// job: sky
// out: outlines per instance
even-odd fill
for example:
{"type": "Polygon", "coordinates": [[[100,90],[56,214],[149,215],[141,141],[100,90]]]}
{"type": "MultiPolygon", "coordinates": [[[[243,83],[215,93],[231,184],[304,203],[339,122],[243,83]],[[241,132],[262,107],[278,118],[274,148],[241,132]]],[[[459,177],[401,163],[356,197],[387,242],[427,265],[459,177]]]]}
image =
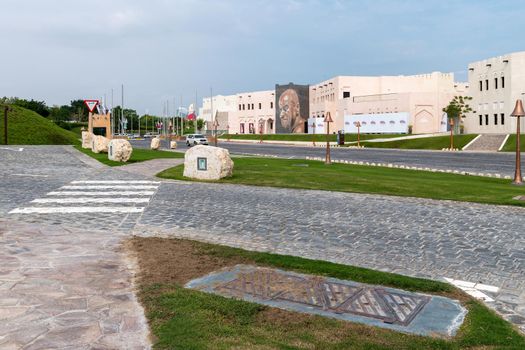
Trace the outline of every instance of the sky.
{"type": "Polygon", "coordinates": [[[273,89],[276,83],[314,84],[337,75],[407,75],[438,71],[454,73],[457,81],[465,81],[467,63],[512,52],[525,50],[525,0],[303,0],[74,0],[0,0],[0,96],[13,96],[46,101],[48,105],[69,104],[70,100],[106,97],[110,105],[113,88],[114,105],[120,104],[121,84],[124,84],[124,106],[135,109],[140,114],[149,113],[160,114],[167,100],[171,110],[182,101],[183,106],[213,94],[232,94],[240,92],[273,89]]]}

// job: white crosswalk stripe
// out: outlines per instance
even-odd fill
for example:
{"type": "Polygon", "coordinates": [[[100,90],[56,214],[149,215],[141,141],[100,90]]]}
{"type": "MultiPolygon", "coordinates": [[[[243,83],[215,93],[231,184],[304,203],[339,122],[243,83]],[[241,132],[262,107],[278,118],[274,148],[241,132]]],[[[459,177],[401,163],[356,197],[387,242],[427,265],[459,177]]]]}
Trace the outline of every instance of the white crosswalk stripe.
{"type": "Polygon", "coordinates": [[[144,211],[145,207],[160,185],[159,181],[127,180],[79,180],[63,186],[57,190],[47,193],[45,197],[32,200],[27,207],[17,208],[11,211],[10,214],[55,214],[90,213],[140,213],[144,211]]]}
{"type": "Polygon", "coordinates": [[[62,186],[61,189],[79,190],[100,189],[121,189],[128,190],[126,189],[137,190],[150,190],[155,189],[159,186],[151,185],[78,185],[80,186],[74,185],[69,185],[65,186],[62,186]]]}
{"type": "Polygon", "coordinates": [[[150,199],[146,197],[142,198],[128,198],[124,197],[112,198],[107,198],[85,197],[78,197],[76,198],[41,198],[31,201],[31,203],[148,203],[150,199]]]}
{"type": "Polygon", "coordinates": [[[103,191],[105,192],[97,191],[90,192],[88,191],[53,191],[55,192],[50,192],[46,195],[61,196],[72,196],[70,195],[79,196],[116,196],[120,195],[122,196],[145,195],[150,196],[154,194],[154,191],[103,191]]]}

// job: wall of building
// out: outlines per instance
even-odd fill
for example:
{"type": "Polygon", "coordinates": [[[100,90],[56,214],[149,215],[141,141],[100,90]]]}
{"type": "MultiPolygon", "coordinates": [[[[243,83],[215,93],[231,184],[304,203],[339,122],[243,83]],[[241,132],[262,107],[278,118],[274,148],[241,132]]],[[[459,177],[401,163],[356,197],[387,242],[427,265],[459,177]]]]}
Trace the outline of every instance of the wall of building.
{"type": "Polygon", "coordinates": [[[231,112],[235,111],[236,107],[236,102],[237,100],[236,95],[226,95],[228,96],[221,95],[213,96],[213,112],[212,109],[212,102],[211,97],[203,98],[202,103],[202,107],[199,108],[199,118],[203,119],[207,122],[212,123],[215,116],[218,112],[231,112]]]}
{"type": "Polygon", "coordinates": [[[329,110],[334,120],[335,130],[344,129],[344,115],[361,114],[376,114],[405,112],[409,113],[409,122],[413,127],[413,133],[433,133],[442,131],[443,114],[442,110],[457,94],[466,95],[468,85],[455,83],[453,73],[436,73],[408,76],[389,76],[369,77],[339,76],[310,87],[310,116],[323,116],[329,110]]]}
{"type": "Polygon", "coordinates": [[[474,111],[467,116],[464,121],[466,133],[515,133],[516,127],[516,119],[510,116],[515,106],[516,100],[525,98],[525,52],[518,52],[470,63],[468,67],[468,74],[470,87],[470,95],[472,99],[470,106],[474,111]]]}
{"type": "Polygon", "coordinates": [[[233,111],[229,113],[229,127],[230,133],[248,134],[249,133],[255,134],[260,132],[262,127],[262,133],[275,133],[275,94],[274,90],[269,90],[265,91],[260,91],[240,93],[235,96],[235,107],[233,111]]]}

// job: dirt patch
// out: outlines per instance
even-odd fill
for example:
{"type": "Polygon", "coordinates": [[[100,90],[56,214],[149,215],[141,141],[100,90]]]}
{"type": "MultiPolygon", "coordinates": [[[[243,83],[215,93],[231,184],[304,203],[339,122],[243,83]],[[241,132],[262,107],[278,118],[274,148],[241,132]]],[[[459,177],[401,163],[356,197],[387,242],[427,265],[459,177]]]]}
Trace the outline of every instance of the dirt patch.
{"type": "Polygon", "coordinates": [[[191,280],[205,275],[225,267],[233,266],[242,263],[246,263],[246,260],[234,257],[228,258],[217,257],[203,254],[197,246],[200,243],[184,240],[175,239],[134,237],[127,242],[127,247],[136,258],[139,266],[138,282],[143,285],[160,284],[174,284],[183,285],[191,280]]]}

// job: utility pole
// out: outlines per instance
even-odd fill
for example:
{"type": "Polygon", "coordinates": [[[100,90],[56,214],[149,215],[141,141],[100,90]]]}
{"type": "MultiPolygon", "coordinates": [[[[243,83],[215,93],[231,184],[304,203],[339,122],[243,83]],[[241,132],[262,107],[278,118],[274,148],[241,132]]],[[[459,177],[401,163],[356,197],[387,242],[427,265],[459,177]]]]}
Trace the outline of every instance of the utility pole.
{"type": "Polygon", "coordinates": [[[121,133],[121,134],[126,131],[121,129],[123,129],[124,113],[124,86],[122,83],[121,88],[121,113],[120,117],[121,133]]]}
{"type": "Polygon", "coordinates": [[[9,106],[5,105],[4,108],[4,144],[7,145],[8,145],[8,116],[9,106]]]}
{"type": "Polygon", "coordinates": [[[113,87],[111,90],[111,114],[110,118],[111,132],[111,136],[115,135],[114,134],[115,128],[114,111],[114,106],[113,91],[113,87]]]}
{"type": "Polygon", "coordinates": [[[211,106],[210,113],[213,124],[215,124],[213,110],[213,96],[212,87],[210,87],[210,102],[211,106]]]}

